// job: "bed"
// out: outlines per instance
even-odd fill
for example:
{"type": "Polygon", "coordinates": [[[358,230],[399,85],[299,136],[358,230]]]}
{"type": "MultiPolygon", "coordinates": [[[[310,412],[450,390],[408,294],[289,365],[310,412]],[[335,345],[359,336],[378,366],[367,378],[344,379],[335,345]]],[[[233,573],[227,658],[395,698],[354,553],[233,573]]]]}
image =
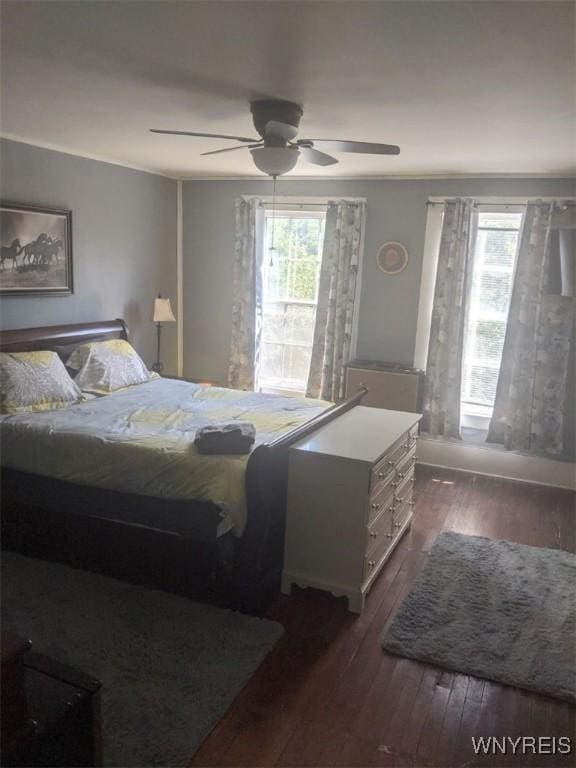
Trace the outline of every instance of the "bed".
{"type": "MultiPolygon", "coordinates": [[[[336,405],[207,387],[169,378],[152,381],[63,410],[2,418],[0,425],[4,447],[2,460],[3,546],[34,556],[57,560],[135,582],[173,591],[251,612],[261,612],[278,589],[282,565],[288,447],[359,403],[366,389],[336,405]],[[247,457],[198,456],[189,438],[199,426],[228,419],[253,421],[257,434],[256,446],[247,457]]],[[[53,350],[64,360],[77,344],[116,338],[129,339],[126,324],[120,320],[4,331],[0,344],[0,351],[53,350]]]]}

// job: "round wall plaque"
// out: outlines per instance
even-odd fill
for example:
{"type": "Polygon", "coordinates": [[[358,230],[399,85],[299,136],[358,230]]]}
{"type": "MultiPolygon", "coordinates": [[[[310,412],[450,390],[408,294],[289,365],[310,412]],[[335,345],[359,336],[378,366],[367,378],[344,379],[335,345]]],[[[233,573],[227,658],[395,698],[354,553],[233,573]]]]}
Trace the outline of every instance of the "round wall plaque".
{"type": "Polygon", "coordinates": [[[394,275],[403,271],[407,265],[409,257],[407,250],[403,244],[395,241],[389,241],[381,246],[377,253],[376,259],[378,267],[387,275],[394,275]]]}

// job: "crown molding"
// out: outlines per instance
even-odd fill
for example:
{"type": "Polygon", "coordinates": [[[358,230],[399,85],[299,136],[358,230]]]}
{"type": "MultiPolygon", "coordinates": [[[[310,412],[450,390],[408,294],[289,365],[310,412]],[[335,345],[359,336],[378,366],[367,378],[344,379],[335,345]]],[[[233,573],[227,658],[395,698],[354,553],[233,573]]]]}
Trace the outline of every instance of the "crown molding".
{"type": "MultiPolygon", "coordinates": [[[[280,177],[279,185],[287,181],[325,182],[330,181],[365,182],[380,181],[420,181],[429,180],[434,181],[449,180],[522,180],[531,179],[554,180],[576,180],[576,170],[575,172],[562,174],[558,173],[549,174],[531,173],[499,173],[439,174],[419,174],[364,176],[302,176],[288,175],[280,177]]],[[[271,177],[263,175],[213,176],[185,176],[180,179],[185,182],[210,181],[214,182],[233,181],[237,182],[271,181],[271,177]]]]}
{"type": "MultiPolygon", "coordinates": [[[[287,175],[280,178],[287,181],[325,182],[330,181],[369,182],[373,181],[476,180],[499,180],[528,179],[561,180],[572,179],[576,181],[576,171],[561,173],[472,173],[452,174],[448,173],[428,174],[402,174],[354,176],[350,175],[332,176],[287,175]]],[[[188,182],[207,181],[218,182],[227,181],[245,182],[260,181],[269,181],[270,177],[263,174],[219,175],[197,175],[171,174],[149,167],[130,164],[108,156],[83,152],[61,145],[29,139],[10,133],[0,132],[0,138],[23,144],[130,169],[178,181],[188,182]]]]}
{"type": "Polygon", "coordinates": [[[12,134],[4,132],[0,132],[0,138],[14,142],[73,156],[117,166],[158,176],[174,180],[180,180],[180,177],[171,175],[149,167],[145,167],[127,163],[107,156],[82,152],[58,145],[47,142],[34,141],[12,134]]]}

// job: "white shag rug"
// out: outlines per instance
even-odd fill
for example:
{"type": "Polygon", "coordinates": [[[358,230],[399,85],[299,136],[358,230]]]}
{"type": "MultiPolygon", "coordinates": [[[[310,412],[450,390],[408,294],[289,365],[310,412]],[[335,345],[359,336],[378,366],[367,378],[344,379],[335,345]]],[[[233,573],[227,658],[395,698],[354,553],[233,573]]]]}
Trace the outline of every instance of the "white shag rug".
{"type": "Polygon", "coordinates": [[[383,646],[386,651],[456,671],[530,690],[572,702],[576,701],[576,555],[563,551],[516,544],[512,542],[446,532],[438,537],[430,553],[429,559],[383,638],[383,646]]]}

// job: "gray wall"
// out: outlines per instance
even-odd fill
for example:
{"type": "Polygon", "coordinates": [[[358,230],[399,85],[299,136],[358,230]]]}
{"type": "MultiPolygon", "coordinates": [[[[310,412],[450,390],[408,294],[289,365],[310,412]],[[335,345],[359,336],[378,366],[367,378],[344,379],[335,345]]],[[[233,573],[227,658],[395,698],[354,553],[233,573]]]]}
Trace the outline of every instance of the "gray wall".
{"type": "MultiPolygon", "coordinates": [[[[74,273],[74,295],[64,297],[2,297],[0,312],[1,325],[4,329],[117,318],[122,316],[128,322],[133,343],[148,365],[155,360],[155,329],[150,320],[153,298],[158,291],[170,298],[176,311],[176,281],[177,185],[175,181],[155,175],[11,141],[1,140],[1,194],[3,200],[67,208],[72,210],[74,273]]],[[[176,322],[164,328],[162,356],[168,371],[176,371],[176,322]]]]}
{"type": "MultiPolygon", "coordinates": [[[[368,202],[364,265],[361,290],[357,355],[362,358],[408,363],[413,361],[426,216],[426,202],[429,196],[550,196],[575,194],[574,181],[566,179],[520,179],[345,181],[291,181],[287,179],[278,182],[277,195],[366,197],[368,202]],[[378,246],[388,240],[398,240],[406,245],[411,257],[407,269],[397,277],[387,277],[377,269],[375,257],[378,246]]],[[[231,321],[234,227],[234,199],[243,194],[271,195],[271,181],[188,181],[183,184],[184,260],[184,352],[185,370],[189,375],[211,377],[226,383],[231,321]]]]}

